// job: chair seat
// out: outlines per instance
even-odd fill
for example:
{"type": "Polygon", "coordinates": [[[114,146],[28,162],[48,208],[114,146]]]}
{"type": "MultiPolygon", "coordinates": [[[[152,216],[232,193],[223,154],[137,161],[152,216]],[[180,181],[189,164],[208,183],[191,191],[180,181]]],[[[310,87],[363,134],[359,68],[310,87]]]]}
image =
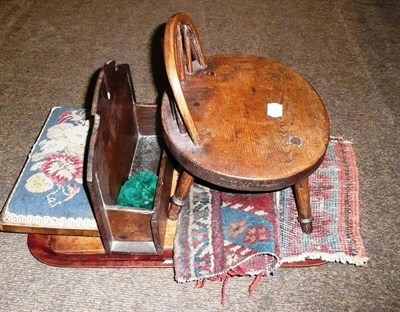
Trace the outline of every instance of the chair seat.
{"type": "Polygon", "coordinates": [[[297,182],[299,178],[308,176],[317,169],[323,159],[329,139],[329,121],[325,106],[310,84],[300,75],[285,65],[267,58],[243,55],[217,55],[206,58],[207,67],[194,72],[182,84],[182,90],[195,125],[203,142],[201,146],[195,146],[189,136],[181,134],[175,121],[171,120],[171,109],[167,98],[163,100],[162,110],[165,141],[168,147],[176,158],[191,174],[211,183],[233,189],[249,191],[265,191],[278,189],[292,185],[297,182]],[[274,103],[281,104],[282,116],[277,117],[269,111],[274,107],[274,103]]]}

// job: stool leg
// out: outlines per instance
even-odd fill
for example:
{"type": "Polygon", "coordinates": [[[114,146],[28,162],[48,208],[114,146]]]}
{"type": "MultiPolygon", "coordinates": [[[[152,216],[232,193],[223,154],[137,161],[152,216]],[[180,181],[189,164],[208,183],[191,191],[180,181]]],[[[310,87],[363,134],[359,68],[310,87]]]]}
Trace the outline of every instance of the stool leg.
{"type": "Polygon", "coordinates": [[[297,182],[294,186],[295,195],[297,203],[298,216],[298,220],[300,223],[302,231],[307,234],[311,233],[313,229],[312,224],[313,219],[311,214],[310,199],[310,193],[309,186],[308,177],[306,177],[297,182]]]}
{"type": "Polygon", "coordinates": [[[193,183],[194,179],[194,177],[187,172],[183,171],[179,179],[175,193],[172,197],[171,200],[171,204],[168,213],[168,218],[173,221],[177,220],[178,217],[183,205],[185,204],[186,198],[193,183]]]}

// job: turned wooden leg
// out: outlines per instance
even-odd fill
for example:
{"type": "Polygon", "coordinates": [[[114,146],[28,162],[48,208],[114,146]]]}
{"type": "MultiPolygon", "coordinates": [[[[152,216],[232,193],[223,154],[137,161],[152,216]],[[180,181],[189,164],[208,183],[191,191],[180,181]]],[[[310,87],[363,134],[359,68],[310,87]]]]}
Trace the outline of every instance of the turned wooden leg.
{"type": "Polygon", "coordinates": [[[177,220],[178,217],[183,205],[185,204],[186,200],[186,198],[193,183],[194,179],[192,175],[185,171],[183,171],[179,179],[175,193],[172,197],[171,200],[171,204],[168,213],[168,218],[173,221],[177,220]]]}
{"type": "Polygon", "coordinates": [[[310,193],[309,186],[308,177],[306,177],[297,182],[294,186],[295,195],[297,203],[298,215],[298,220],[300,223],[302,231],[307,234],[311,233],[313,229],[312,224],[313,219],[311,214],[310,197],[310,193]]]}

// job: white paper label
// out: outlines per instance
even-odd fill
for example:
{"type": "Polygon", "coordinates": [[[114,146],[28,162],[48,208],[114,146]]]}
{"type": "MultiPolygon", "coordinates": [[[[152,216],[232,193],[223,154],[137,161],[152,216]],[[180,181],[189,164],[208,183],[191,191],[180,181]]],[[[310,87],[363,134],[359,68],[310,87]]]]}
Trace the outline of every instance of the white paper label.
{"type": "Polygon", "coordinates": [[[267,106],[267,115],[272,117],[275,118],[282,117],[283,115],[283,105],[278,103],[268,103],[267,106]]]}

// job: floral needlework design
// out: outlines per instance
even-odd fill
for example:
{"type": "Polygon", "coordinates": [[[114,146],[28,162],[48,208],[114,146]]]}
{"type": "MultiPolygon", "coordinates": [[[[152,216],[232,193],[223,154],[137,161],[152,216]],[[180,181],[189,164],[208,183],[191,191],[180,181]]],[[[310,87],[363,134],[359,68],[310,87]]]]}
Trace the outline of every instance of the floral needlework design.
{"type": "Polygon", "coordinates": [[[19,224],[63,228],[97,229],[97,227],[83,183],[84,163],[84,157],[88,136],[89,122],[85,117],[85,109],[72,109],[68,107],[54,107],[49,115],[8,200],[2,218],[10,224],[19,224]]]}
{"type": "Polygon", "coordinates": [[[38,142],[39,151],[33,153],[31,157],[32,163],[30,170],[34,172],[26,181],[25,187],[28,192],[35,193],[46,193],[47,203],[52,207],[58,206],[63,202],[67,201],[73,198],[81,189],[77,186],[82,184],[83,162],[84,151],[87,137],[88,127],[88,122],[85,120],[83,111],[66,111],[60,115],[56,124],[46,129],[45,138],[38,142]]]}

